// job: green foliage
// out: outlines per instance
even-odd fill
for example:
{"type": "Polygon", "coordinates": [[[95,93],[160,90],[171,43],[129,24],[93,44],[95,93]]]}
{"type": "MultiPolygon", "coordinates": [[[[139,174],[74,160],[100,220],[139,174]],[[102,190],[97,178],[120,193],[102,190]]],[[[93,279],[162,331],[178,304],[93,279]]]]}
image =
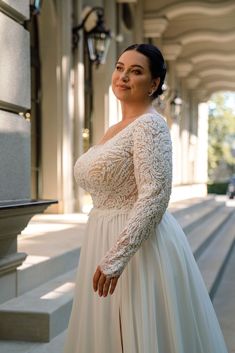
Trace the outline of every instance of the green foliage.
{"type": "Polygon", "coordinates": [[[234,113],[231,108],[229,108],[226,102],[228,95],[221,93],[213,94],[210,104],[209,116],[208,147],[208,172],[210,181],[215,179],[216,171],[222,163],[227,166],[227,177],[235,173],[235,158],[234,154],[235,150],[235,117],[234,113]]]}
{"type": "Polygon", "coordinates": [[[228,185],[228,182],[223,182],[225,183],[208,183],[207,186],[207,190],[209,194],[226,194],[228,185]]]}

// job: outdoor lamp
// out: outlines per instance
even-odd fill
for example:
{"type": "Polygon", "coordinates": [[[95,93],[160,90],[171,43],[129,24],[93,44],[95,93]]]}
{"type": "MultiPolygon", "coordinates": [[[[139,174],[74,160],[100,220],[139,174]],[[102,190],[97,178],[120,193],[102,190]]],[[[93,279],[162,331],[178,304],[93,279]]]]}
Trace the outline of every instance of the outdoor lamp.
{"type": "Polygon", "coordinates": [[[85,8],[86,14],[81,24],[73,28],[72,32],[73,36],[73,50],[77,47],[79,39],[79,31],[83,29],[84,31],[86,44],[87,44],[89,56],[90,60],[98,66],[100,64],[104,64],[108,50],[110,42],[111,36],[110,30],[107,30],[104,25],[104,11],[102,7],[95,7],[91,8],[85,8]]]}
{"type": "Polygon", "coordinates": [[[182,105],[183,100],[182,102],[182,100],[177,94],[177,92],[174,97],[170,103],[171,107],[171,111],[173,119],[174,118],[178,118],[180,114],[182,105]]]}
{"type": "Polygon", "coordinates": [[[42,4],[42,0],[30,0],[30,5],[31,13],[34,15],[36,15],[40,13],[41,8],[42,4]]]}

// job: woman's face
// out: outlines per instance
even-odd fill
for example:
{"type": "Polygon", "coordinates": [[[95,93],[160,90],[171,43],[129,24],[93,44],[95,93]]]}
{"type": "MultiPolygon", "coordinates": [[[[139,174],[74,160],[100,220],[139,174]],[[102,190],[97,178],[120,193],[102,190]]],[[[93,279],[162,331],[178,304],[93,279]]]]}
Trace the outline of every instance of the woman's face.
{"type": "Polygon", "coordinates": [[[156,90],[160,80],[159,78],[155,79],[152,79],[149,64],[148,58],[144,55],[134,50],[130,50],[123,53],[119,58],[112,76],[112,88],[115,95],[120,101],[127,102],[142,102],[150,101],[149,93],[156,90]]]}

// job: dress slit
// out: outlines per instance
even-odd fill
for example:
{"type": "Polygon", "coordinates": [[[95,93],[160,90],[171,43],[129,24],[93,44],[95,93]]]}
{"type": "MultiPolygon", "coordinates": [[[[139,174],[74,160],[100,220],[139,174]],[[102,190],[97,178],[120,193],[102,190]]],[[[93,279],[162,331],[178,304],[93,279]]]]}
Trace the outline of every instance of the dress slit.
{"type": "Polygon", "coordinates": [[[122,328],[121,317],[120,308],[119,311],[119,323],[120,333],[121,343],[122,353],[124,353],[123,346],[123,341],[122,328]]]}

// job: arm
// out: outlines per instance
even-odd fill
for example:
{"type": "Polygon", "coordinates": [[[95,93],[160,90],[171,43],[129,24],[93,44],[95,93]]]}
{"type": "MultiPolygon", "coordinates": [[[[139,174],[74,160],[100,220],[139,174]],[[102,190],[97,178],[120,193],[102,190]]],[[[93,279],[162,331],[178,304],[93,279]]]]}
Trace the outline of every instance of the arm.
{"type": "Polygon", "coordinates": [[[134,170],[138,191],[138,198],[134,205],[127,223],[118,240],[115,244],[107,253],[100,263],[100,268],[103,274],[108,278],[119,276],[130,259],[139,248],[144,240],[148,238],[154,226],[159,223],[168,205],[171,191],[172,165],[172,160],[171,141],[169,131],[165,122],[160,118],[149,116],[137,124],[133,133],[133,154],[134,170]]]}

